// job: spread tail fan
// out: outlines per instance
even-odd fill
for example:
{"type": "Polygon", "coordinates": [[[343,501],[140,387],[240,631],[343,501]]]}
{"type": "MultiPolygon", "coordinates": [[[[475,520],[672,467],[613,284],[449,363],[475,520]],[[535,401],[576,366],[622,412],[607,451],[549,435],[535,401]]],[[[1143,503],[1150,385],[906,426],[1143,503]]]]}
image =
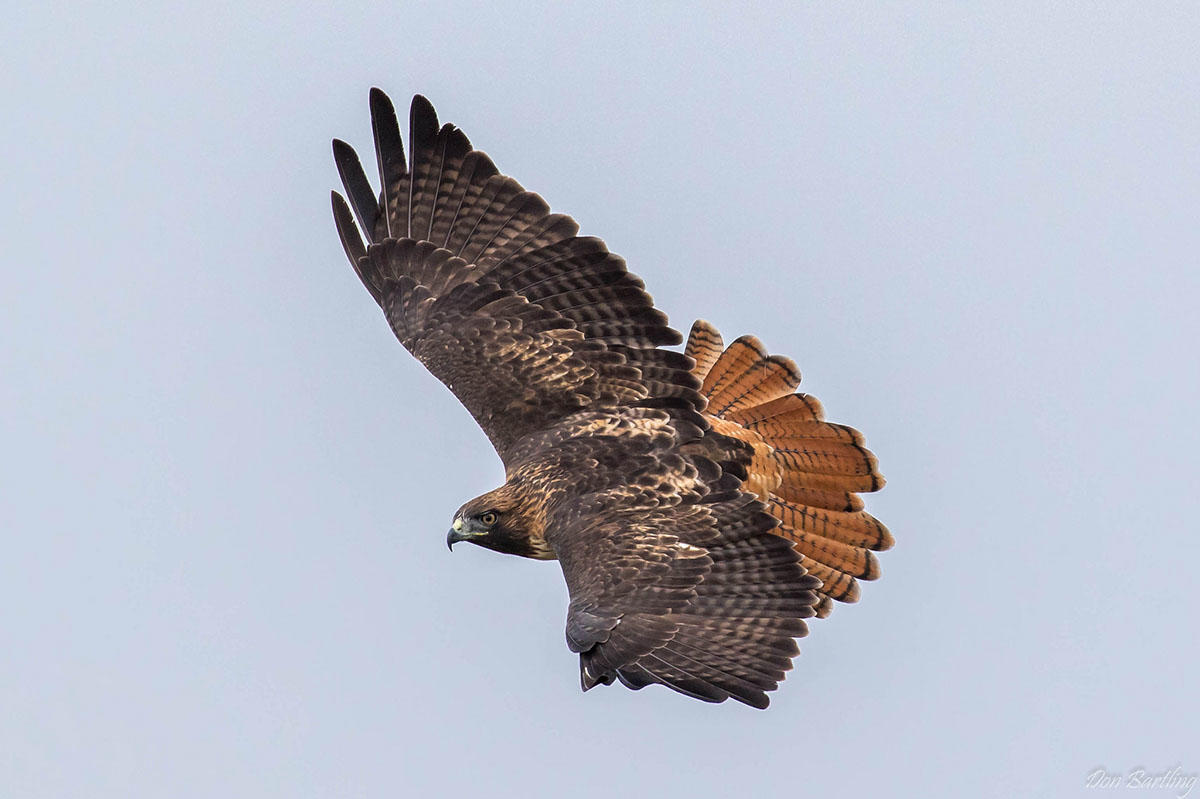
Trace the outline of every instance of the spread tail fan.
{"type": "Polygon", "coordinates": [[[885,485],[873,454],[863,446],[863,436],[853,428],[825,421],[823,405],[813,397],[795,391],[802,378],[793,360],[769,354],[757,337],[742,336],[725,348],[720,332],[702,319],[693,326],[684,352],[695,361],[692,371],[708,404],[705,413],[715,430],[749,444],[754,452],[743,488],[757,494],[780,524],[773,532],[791,541],[807,571],[822,582],[816,616],[829,616],[833,600],[856,602],[861,594],[858,580],[874,580],[881,574],[875,552],[889,549],[895,541],[885,526],[865,511],[859,493],[876,491],[885,485]]]}

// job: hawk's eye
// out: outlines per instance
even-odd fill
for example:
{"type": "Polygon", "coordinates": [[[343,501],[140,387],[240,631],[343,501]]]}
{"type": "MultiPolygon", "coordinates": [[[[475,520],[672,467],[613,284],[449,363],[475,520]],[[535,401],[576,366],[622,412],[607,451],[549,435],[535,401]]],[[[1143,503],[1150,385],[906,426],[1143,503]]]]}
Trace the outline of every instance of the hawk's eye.
{"type": "Polygon", "coordinates": [[[479,515],[480,522],[486,526],[491,526],[495,524],[498,518],[497,514],[493,511],[489,511],[479,515]]]}

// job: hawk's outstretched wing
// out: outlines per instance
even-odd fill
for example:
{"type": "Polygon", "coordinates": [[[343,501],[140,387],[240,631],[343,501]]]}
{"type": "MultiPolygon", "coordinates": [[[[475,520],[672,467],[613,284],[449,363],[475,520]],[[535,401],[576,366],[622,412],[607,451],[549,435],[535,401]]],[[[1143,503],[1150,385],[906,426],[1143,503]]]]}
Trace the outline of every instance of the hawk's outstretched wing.
{"type": "Polygon", "coordinates": [[[543,200],[504,175],[453,126],[439,127],[434,110],[424,97],[414,97],[410,117],[412,165],[406,164],[393,104],[380,90],[371,91],[371,110],[383,190],[377,199],[352,148],[335,140],[335,159],[360,226],[371,245],[364,246],[345,200],[333,193],[334,214],[343,245],[360,278],[382,308],[401,342],[461,400],[508,464],[513,444],[575,412],[623,407],[671,407],[692,412],[703,404],[687,358],[656,346],[683,340],[654,306],[641,281],[599,239],[575,236],[578,226],[567,216],[551,213],[543,200]]]}
{"type": "Polygon", "coordinates": [[[775,689],[799,651],[793,638],[805,635],[820,582],[798,567],[795,553],[786,541],[768,533],[776,524],[752,496],[736,490],[710,493],[693,502],[669,503],[673,495],[663,491],[656,507],[649,507],[633,487],[591,497],[555,514],[556,531],[549,540],[565,542],[559,556],[571,595],[567,626],[568,645],[580,654],[584,689],[616,679],[635,690],[656,681],[696,698],[718,702],[730,697],[760,708],[768,705],[767,692],[775,689]]]}

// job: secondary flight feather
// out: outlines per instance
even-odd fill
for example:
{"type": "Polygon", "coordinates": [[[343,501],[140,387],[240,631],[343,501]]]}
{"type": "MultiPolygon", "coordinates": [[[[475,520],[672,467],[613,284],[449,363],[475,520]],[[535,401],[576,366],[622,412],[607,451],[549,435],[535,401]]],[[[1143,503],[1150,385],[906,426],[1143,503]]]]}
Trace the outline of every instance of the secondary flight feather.
{"type": "Polygon", "coordinates": [[[635,275],[596,238],[578,236],[578,225],[496,168],[454,125],[440,125],[431,103],[415,96],[409,115],[408,157],[393,104],[375,88],[370,103],[381,190],[376,193],[351,146],[335,139],[334,155],[347,197],[333,192],[333,214],[346,255],[403,345],[456,395],[483,429],[505,466],[506,484],[464,504],[454,515],[447,542],[467,541],[506,554],[558,561],[569,589],[566,642],[579,656],[583,690],[618,680],[634,690],[655,683],[709,702],[734,699],[762,709],[790,666],[810,617],[829,615],[833,599],[851,603],[859,598],[859,582],[880,576],[875,553],[893,544],[888,529],[864,511],[859,494],[883,487],[874,458],[853,428],[827,422],[817,399],[795,391],[801,376],[792,360],[769,354],[754,336],[742,336],[727,347],[712,324],[695,322],[683,354],[663,348],[683,342],[635,275]]]}

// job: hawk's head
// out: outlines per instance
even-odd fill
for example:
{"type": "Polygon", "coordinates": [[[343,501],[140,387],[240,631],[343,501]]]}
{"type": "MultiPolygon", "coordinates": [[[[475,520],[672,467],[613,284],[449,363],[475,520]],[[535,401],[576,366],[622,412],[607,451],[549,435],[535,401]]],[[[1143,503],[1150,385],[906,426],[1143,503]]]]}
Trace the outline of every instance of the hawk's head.
{"type": "Polygon", "coordinates": [[[446,542],[450,548],[458,541],[467,541],[498,552],[539,559],[552,559],[556,556],[547,544],[535,519],[517,498],[511,486],[507,485],[472,500],[456,511],[446,542]]]}

